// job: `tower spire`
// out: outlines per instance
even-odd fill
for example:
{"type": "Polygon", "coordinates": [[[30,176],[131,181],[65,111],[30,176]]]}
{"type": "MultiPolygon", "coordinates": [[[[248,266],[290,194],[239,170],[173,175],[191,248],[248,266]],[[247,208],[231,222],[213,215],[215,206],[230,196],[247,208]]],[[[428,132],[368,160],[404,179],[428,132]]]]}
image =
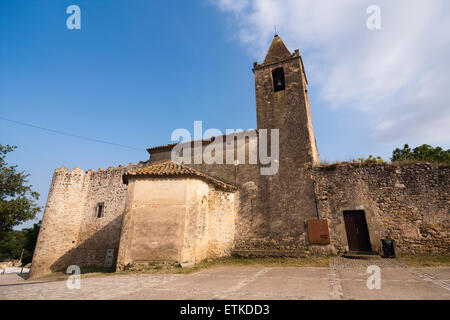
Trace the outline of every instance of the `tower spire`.
{"type": "Polygon", "coordinates": [[[291,57],[291,53],[289,51],[281,38],[278,34],[275,34],[269,49],[266,55],[265,59],[263,63],[266,64],[272,63],[286,59],[291,57]]]}

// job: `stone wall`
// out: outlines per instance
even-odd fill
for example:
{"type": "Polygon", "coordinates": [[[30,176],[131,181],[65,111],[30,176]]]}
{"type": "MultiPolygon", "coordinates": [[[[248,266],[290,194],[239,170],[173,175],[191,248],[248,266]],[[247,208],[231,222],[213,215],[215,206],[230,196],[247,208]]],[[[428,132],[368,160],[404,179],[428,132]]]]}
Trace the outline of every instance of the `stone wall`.
{"type": "MultiPolygon", "coordinates": [[[[170,232],[180,240],[176,251],[170,249],[171,239],[158,259],[177,261],[199,261],[205,258],[229,255],[232,251],[248,255],[298,255],[318,248],[309,245],[304,221],[318,217],[329,220],[331,245],[317,252],[341,253],[349,250],[343,215],[344,210],[364,210],[368,226],[372,249],[381,252],[381,239],[388,237],[395,239],[398,253],[448,253],[450,246],[450,167],[425,164],[395,166],[385,164],[375,165],[342,164],[299,169],[286,181],[277,180],[285,188],[277,190],[272,180],[272,191],[267,193],[264,188],[265,180],[275,178],[260,176],[258,165],[191,165],[195,168],[219,178],[225,173],[227,182],[234,182],[240,189],[235,193],[223,192],[198,179],[165,179],[170,185],[165,189],[166,205],[179,208],[182,215],[167,224],[167,210],[158,210],[154,205],[161,205],[161,192],[155,192],[154,180],[147,181],[152,187],[136,190],[132,182],[128,187],[121,180],[126,167],[84,172],[79,167],[70,171],[64,167],[55,170],[32,264],[31,277],[37,277],[66,267],[71,264],[104,266],[107,249],[114,249],[114,264],[120,247],[119,258],[122,262],[137,260],[155,260],[154,256],[138,256],[140,251],[149,253],[150,246],[165,239],[170,232]],[[149,217],[147,211],[142,213],[139,220],[132,220],[130,215],[123,217],[125,211],[142,210],[142,206],[152,206],[153,218],[149,217]],[[292,208],[283,215],[274,214],[270,210],[275,202],[292,208]],[[104,217],[97,219],[95,209],[98,202],[105,203],[104,217]],[[301,203],[316,203],[318,208],[305,207],[301,203]],[[172,196],[183,196],[177,203],[172,196]],[[155,229],[157,223],[165,225],[155,229]],[[134,203],[138,197],[141,205],[134,203]],[[288,187],[290,192],[281,192],[288,187]]],[[[135,169],[147,163],[127,167],[135,169]]]]}
{"type": "Polygon", "coordinates": [[[61,270],[72,264],[83,266],[91,265],[104,266],[107,249],[114,249],[114,261],[117,255],[123,213],[125,205],[127,188],[122,181],[122,174],[128,169],[135,169],[146,165],[146,163],[141,163],[137,165],[131,164],[127,167],[123,166],[116,168],[111,167],[107,170],[101,169],[97,171],[91,170],[85,172],[79,168],[69,170],[65,167],[55,169],[43,217],[42,224],[32,262],[31,277],[38,277],[54,271],[61,270]],[[96,218],[96,207],[99,202],[103,202],[105,206],[104,217],[96,218]]]}
{"type": "Polygon", "coordinates": [[[122,183],[122,176],[126,169],[123,165],[116,169],[111,167],[106,170],[88,171],[89,181],[88,194],[87,192],[77,243],[77,247],[70,251],[72,261],[76,261],[79,266],[99,266],[104,265],[107,249],[113,249],[113,265],[115,263],[119,246],[119,242],[122,223],[122,216],[125,206],[127,186],[122,183]],[[101,219],[96,217],[98,203],[104,203],[104,215],[101,219]]]}
{"type": "Polygon", "coordinates": [[[184,242],[180,262],[198,262],[208,257],[208,245],[209,241],[208,236],[209,217],[208,213],[208,197],[210,189],[209,185],[203,181],[196,179],[190,179],[187,189],[187,193],[185,217],[184,242]]]}
{"type": "Polygon", "coordinates": [[[55,169],[39,234],[33,257],[32,266],[30,272],[30,277],[37,277],[65,267],[70,263],[70,259],[67,255],[68,252],[76,247],[79,234],[80,226],[89,185],[89,176],[84,173],[81,169],[77,168],[70,171],[65,167],[55,169]]]}
{"type": "Polygon", "coordinates": [[[186,213],[185,241],[183,251],[183,262],[198,262],[207,258],[214,258],[226,256],[231,254],[235,232],[235,194],[218,190],[213,186],[198,180],[193,180],[189,183],[188,196],[188,209],[186,213]]]}
{"type": "Polygon", "coordinates": [[[141,264],[160,261],[175,262],[198,262],[204,259],[230,255],[235,232],[234,225],[234,194],[218,190],[214,186],[196,178],[182,177],[151,178],[141,177],[130,177],[128,198],[123,223],[117,269],[121,270],[128,265],[141,264]]]}
{"type": "Polygon", "coordinates": [[[214,189],[211,188],[208,197],[207,209],[208,221],[207,229],[208,239],[208,256],[213,257],[221,257],[230,255],[234,245],[236,214],[236,193],[225,192],[214,189]]]}
{"type": "Polygon", "coordinates": [[[381,252],[381,239],[390,237],[396,241],[398,253],[450,253],[450,167],[425,164],[406,165],[398,166],[385,164],[373,165],[344,164],[314,168],[313,173],[316,183],[315,187],[320,218],[329,219],[331,243],[340,253],[348,250],[348,246],[343,215],[343,210],[365,210],[372,250],[381,252]]]}

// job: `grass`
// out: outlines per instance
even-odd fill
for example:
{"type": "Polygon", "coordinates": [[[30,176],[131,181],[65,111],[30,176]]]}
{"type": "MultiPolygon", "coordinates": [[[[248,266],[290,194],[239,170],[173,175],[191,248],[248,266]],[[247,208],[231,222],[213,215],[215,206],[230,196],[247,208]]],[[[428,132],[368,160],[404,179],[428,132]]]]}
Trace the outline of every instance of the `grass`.
{"type": "Polygon", "coordinates": [[[403,263],[410,267],[450,267],[450,254],[416,254],[414,255],[406,255],[398,256],[398,260],[403,263]]]}
{"type": "Polygon", "coordinates": [[[296,267],[328,267],[330,257],[325,256],[321,257],[317,256],[308,256],[310,257],[292,258],[285,257],[273,258],[245,258],[227,257],[213,260],[209,262],[208,261],[200,263],[199,266],[209,267],[218,266],[273,266],[296,267]]]}
{"type": "MultiPolygon", "coordinates": [[[[159,263],[148,263],[150,268],[142,271],[127,270],[115,272],[114,268],[94,267],[96,266],[85,267],[81,267],[81,274],[82,278],[97,276],[122,275],[131,274],[188,274],[211,268],[227,266],[242,266],[287,267],[328,267],[331,256],[307,256],[309,257],[293,258],[284,257],[258,258],[249,258],[227,257],[215,259],[209,259],[201,262],[191,267],[174,266],[169,268],[151,268],[159,263]]],[[[414,255],[403,255],[396,257],[399,261],[410,267],[450,267],[450,254],[416,254],[414,255]]],[[[48,276],[52,278],[66,278],[70,276],[63,271],[59,271],[48,276]]]]}
{"type": "MultiPolygon", "coordinates": [[[[81,266],[80,269],[82,278],[86,277],[95,276],[99,276],[112,275],[116,274],[115,272],[115,268],[113,267],[110,268],[98,266],[81,266]]],[[[60,269],[54,272],[39,277],[35,280],[44,281],[48,280],[51,281],[56,279],[58,280],[62,280],[66,279],[72,275],[66,273],[66,268],[60,269]]]]}

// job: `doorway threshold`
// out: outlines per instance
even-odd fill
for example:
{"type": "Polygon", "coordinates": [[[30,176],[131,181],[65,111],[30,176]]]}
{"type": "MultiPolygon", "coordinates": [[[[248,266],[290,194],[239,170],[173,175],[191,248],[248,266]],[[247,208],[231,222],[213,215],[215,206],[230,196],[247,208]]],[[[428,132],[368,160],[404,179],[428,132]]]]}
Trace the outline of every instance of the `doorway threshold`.
{"type": "Polygon", "coordinates": [[[378,253],[374,252],[349,252],[342,255],[342,257],[349,259],[356,259],[369,260],[381,258],[381,257],[378,253]]]}

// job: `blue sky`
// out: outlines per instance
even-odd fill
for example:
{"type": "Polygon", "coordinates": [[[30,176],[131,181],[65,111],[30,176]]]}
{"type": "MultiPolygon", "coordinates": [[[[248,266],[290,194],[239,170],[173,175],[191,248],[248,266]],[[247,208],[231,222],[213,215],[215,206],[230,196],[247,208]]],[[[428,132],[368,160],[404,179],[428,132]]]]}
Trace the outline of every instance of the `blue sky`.
{"type": "MultiPolygon", "coordinates": [[[[402,108],[414,98],[410,91],[426,88],[439,76],[439,85],[450,83],[442,70],[424,65],[423,60],[448,58],[448,41],[438,34],[431,36],[435,41],[426,40],[433,57],[403,55],[420,42],[420,38],[414,38],[396,51],[399,58],[393,57],[388,48],[408,34],[392,23],[394,12],[402,12],[402,7],[391,8],[385,0],[386,24],[377,34],[364,29],[366,17],[365,6],[358,2],[343,0],[340,6],[329,8],[303,1],[199,0],[190,1],[54,0],[31,1],[0,1],[0,116],[52,129],[135,147],[130,149],[60,135],[0,120],[0,144],[18,145],[18,150],[8,156],[8,162],[31,174],[30,182],[41,195],[39,203],[44,207],[54,168],[64,165],[69,168],[96,169],[149,159],[145,147],[169,143],[172,130],[179,128],[193,129],[193,120],[203,120],[203,128],[234,129],[250,129],[256,127],[256,118],[253,75],[251,69],[254,61],[261,61],[270,43],[275,25],[291,51],[300,48],[310,84],[309,90],[313,122],[321,160],[346,160],[372,154],[389,158],[393,149],[407,143],[413,144],[428,143],[449,147],[448,92],[431,102],[430,112],[425,114],[405,113],[402,108]],[[437,74],[428,74],[418,82],[411,82],[423,70],[415,66],[412,74],[390,69],[390,64],[406,58],[437,74]],[[68,30],[66,26],[66,7],[76,3],[81,9],[81,30],[68,30]],[[372,56],[374,43],[379,43],[378,59],[372,56]],[[360,39],[363,33],[365,40],[335,42],[341,39],[360,39]],[[390,80],[399,74],[404,77],[397,81],[390,80]],[[370,61],[370,69],[363,66],[365,61],[370,61]],[[315,19],[305,14],[310,9],[315,19]],[[410,122],[419,117],[420,123],[410,122]],[[431,112],[438,116],[426,117],[431,112]]],[[[417,10],[431,10],[422,23],[408,32],[419,35],[433,26],[436,7],[417,10]]],[[[434,32],[440,32],[442,25],[434,26],[434,32]]],[[[448,73],[448,63],[439,67],[448,73]]],[[[435,1],[436,5],[445,6],[445,2],[435,1]]],[[[421,97],[431,93],[425,91],[421,97]]]]}

